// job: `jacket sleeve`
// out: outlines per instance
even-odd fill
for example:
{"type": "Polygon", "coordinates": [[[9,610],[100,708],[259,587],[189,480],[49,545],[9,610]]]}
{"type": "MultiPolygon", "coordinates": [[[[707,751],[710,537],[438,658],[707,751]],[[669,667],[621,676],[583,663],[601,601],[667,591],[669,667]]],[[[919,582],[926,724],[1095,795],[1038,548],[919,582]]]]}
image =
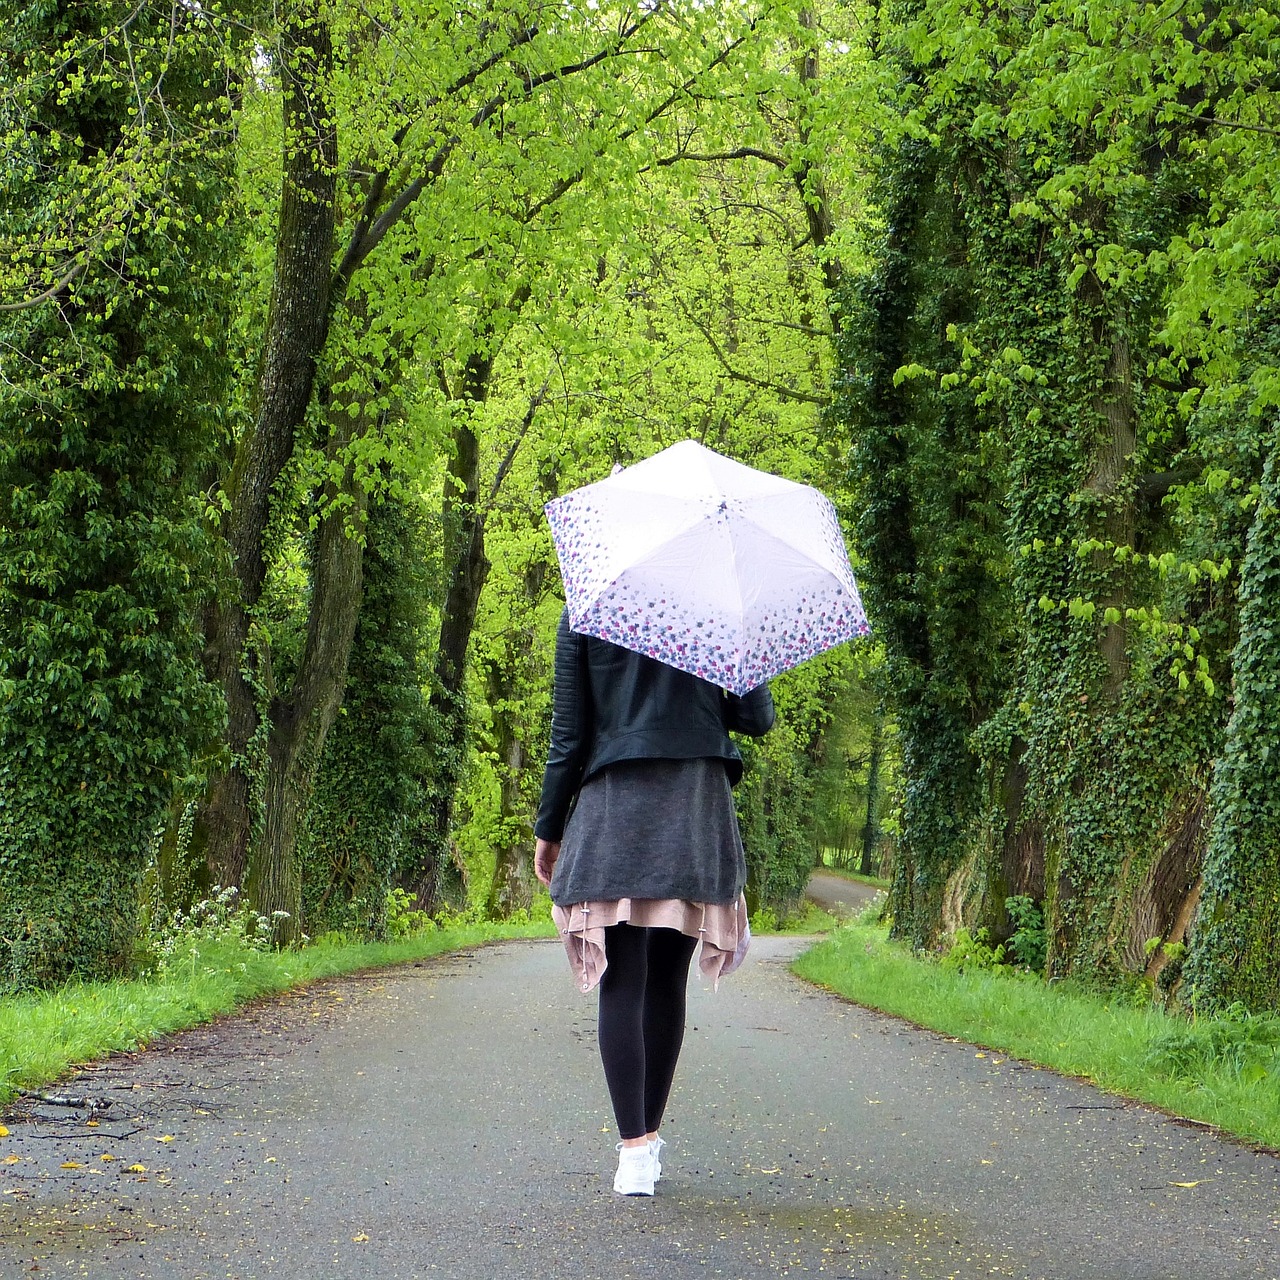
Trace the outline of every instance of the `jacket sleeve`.
{"type": "Polygon", "coordinates": [[[764,684],[742,696],[726,693],[723,717],[726,728],[732,731],[755,737],[763,736],[772,728],[775,718],[775,710],[769,686],[764,684]]]}
{"type": "Polygon", "coordinates": [[[590,688],[587,676],[585,637],[570,631],[567,610],[562,614],[557,632],[550,748],[544,774],[541,797],[534,829],[536,837],[552,841],[561,840],[572,802],[578,791],[589,755],[592,737],[592,716],[590,688]]]}

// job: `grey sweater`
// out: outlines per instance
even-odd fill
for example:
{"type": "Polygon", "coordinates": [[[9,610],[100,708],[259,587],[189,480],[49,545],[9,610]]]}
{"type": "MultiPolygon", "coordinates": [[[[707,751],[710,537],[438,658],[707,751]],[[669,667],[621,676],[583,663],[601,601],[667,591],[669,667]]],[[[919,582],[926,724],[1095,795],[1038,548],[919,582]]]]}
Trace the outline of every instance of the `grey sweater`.
{"type": "Polygon", "coordinates": [[[618,762],[597,773],[584,786],[567,825],[551,886],[551,898],[560,906],[621,899],[679,899],[699,903],[734,903],[746,882],[746,864],[724,761],[706,757],[686,760],[641,759],[618,762]]]}

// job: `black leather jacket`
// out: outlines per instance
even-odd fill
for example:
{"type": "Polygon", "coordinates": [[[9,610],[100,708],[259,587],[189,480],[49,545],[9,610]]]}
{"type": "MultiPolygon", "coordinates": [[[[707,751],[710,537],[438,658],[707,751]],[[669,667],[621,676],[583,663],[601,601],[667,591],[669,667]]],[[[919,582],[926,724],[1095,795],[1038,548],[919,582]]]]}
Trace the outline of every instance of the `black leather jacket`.
{"type": "Polygon", "coordinates": [[[742,760],[727,731],[759,736],[769,731],[774,721],[773,701],[767,684],[740,698],[703,679],[608,642],[570,631],[567,610],[561,617],[557,636],[551,741],[535,828],[536,837],[559,842],[576,794],[587,779],[606,766],[622,760],[645,758],[686,759],[707,757],[724,759],[731,786],[742,778],[742,760]]]}

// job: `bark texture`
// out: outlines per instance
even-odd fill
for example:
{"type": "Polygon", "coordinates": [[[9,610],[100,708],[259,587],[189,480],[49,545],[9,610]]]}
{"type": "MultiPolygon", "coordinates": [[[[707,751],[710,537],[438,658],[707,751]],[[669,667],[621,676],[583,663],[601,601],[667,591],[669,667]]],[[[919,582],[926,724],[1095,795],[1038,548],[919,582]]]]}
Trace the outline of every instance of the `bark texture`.
{"type": "MultiPolygon", "coordinates": [[[[276,258],[258,382],[257,411],[251,428],[242,442],[226,487],[229,506],[225,533],[232,563],[234,595],[212,603],[205,612],[206,667],[225,691],[230,768],[211,784],[199,823],[214,884],[243,885],[254,834],[254,768],[268,768],[295,731],[289,726],[273,726],[262,743],[260,685],[269,671],[269,658],[251,639],[253,616],[261,598],[268,567],[267,543],[277,485],[291,458],[314,391],[317,361],[327,339],[331,313],[331,264],[335,239],[337,138],[329,94],[333,55],[330,31],[315,0],[303,0],[285,14],[279,50],[283,89],[283,167],[276,258]]],[[[271,793],[279,782],[269,782],[264,790],[271,793]]]]}
{"type": "MultiPolygon", "coordinates": [[[[303,654],[287,696],[271,699],[264,800],[262,837],[253,843],[246,884],[249,899],[258,912],[276,917],[275,939],[281,943],[296,941],[302,932],[301,865],[296,853],[299,824],[315,782],[325,738],[341,703],[362,594],[364,493],[348,464],[341,487],[332,487],[325,495],[326,512],[318,528],[312,567],[312,599],[303,654]],[[345,497],[349,504],[336,505],[336,500],[345,497]]],[[[330,449],[339,457],[351,437],[335,429],[330,440],[330,449]]]]}

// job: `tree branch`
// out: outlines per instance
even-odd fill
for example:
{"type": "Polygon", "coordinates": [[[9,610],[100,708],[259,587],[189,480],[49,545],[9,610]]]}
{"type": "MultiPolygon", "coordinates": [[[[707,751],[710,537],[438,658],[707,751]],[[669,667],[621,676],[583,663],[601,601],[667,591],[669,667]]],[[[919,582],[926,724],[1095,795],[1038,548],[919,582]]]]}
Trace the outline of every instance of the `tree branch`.
{"type": "MultiPolygon", "coordinates": [[[[397,194],[381,215],[357,239],[353,236],[334,281],[339,291],[345,289],[353,273],[377,246],[405,211],[442,172],[448,159],[461,141],[461,134],[454,134],[443,141],[422,172],[397,194]]],[[[626,43],[656,16],[661,7],[655,7],[631,25],[621,30],[614,42],[579,62],[563,65],[538,75],[526,73],[521,82],[521,90],[528,95],[545,85],[588,70],[613,57],[620,56],[626,43]]],[[[507,104],[510,94],[503,92],[483,103],[474,113],[468,123],[470,129],[477,129],[507,104]]],[[[459,88],[467,87],[481,74],[478,70],[459,81],[459,88]]],[[[504,51],[503,56],[528,41],[523,39],[504,51]]]]}
{"type": "Polygon", "coordinates": [[[720,347],[709,328],[696,318],[682,301],[677,298],[677,304],[686,317],[700,332],[727,373],[735,380],[773,393],[787,400],[826,407],[829,403],[829,398],[793,389],[777,383],[757,378],[734,367],[720,347]]]}
{"type": "Polygon", "coordinates": [[[1168,471],[1140,475],[1136,481],[1136,490],[1139,500],[1152,505],[1164,498],[1174,487],[1191,483],[1200,475],[1203,468],[1201,462],[1187,463],[1168,471]]]}
{"type": "MultiPolygon", "coordinates": [[[[624,131],[618,135],[617,141],[626,141],[643,127],[652,123],[662,115],[704,75],[722,62],[747,38],[744,34],[723,49],[705,66],[689,78],[651,111],[640,124],[624,131]]],[[[545,208],[552,204],[584,178],[585,168],[559,181],[549,194],[532,205],[522,220],[527,224],[545,208]]],[[[599,158],[603,153],[603,149],[596,149],[592,158],[599,158]]],[[[756,24],[753,20],[747,31],[753,31],[756,24]]],[[[650,166],[645,166],[638,172],[647,172],[650,166]]]]}
{"type": "MultiPolygon", "coordinates": [[[[811,241],[821,255],[835,226],[821,170],[806,159],[801,161],[792,174],[801,205],[809,224],[811,241]]],[[[819,75],[817,45],[800,57],[798,75],[801,85],[807,89],[817,82],[819,75]]],[[[823,255],[821,266],[829,297],[833,296],[842,276],[841,263],[823,255]]],[[[809,148],[811,134],[802,112],[797,126],[802,148],[809,148]]],[[[800,16],[801,26],[816,31],[816,21],[813,11],[805,9],[800,16]]]]}
{"type": "Polygon", "coordinates": [[[482,521],[492,507],[514,461],[518,449],[531,427],[537,411],[544,401],[550,380],[549,374],[541,388],[532,396],[517,433],[496,473],[489,492],[484,514],[480,517],[482,521]]]}
{"type": "MultiPolygon", "coordinates": [[[[368,195],[334,278],[335,292],[343,293],[353,273],[376,244],[376,240],[366,247],[365,243],[378,208],[384,198],[391,171],[388,166],[375,175],[368,195]]],[[[541,28],[532,26],[521,29],[511,43],[459,77],[444,93],[423,103],[422,110],[429,110],[473,85],[479,77],[536,37],[541,28]]],[[[406,121],[396,130],[392,140],[397,152],[402,145],[413,123],[406,121]]],[[[376,239],[381,240],[385,227],[376,239]]]]}
{"type": "Polygon", "coordinates": [[[680,152],[655,161],[655,167],[667,167],[683,161],[706,162],[713,162],[752,158],[760,159],[782,170],[786,169],[790,163],[784,156],[753,147],[740,147],[729,151],[706,153],[680,152]]]}
{"type": "Polygon", "coordinates": [[[1170,104],[1171,109],[1177,112],[1185,119],[1192,122],[1218,126],[1223,128],[1247,131],[1273,137],[1280,137],[1280,129],[1236,121],[1225,120],[1213,115],[1196,114],[1188,111],[1174,104],[1170,104]]]}
{"type": "Polygon", "coordinates": [[[64,276],[36,297],[17,303],[0,304],[0,312],[14,312],[34,308],[51,299],[88,266],[88,259],[87,255],[76,262],[64,276]]]}

